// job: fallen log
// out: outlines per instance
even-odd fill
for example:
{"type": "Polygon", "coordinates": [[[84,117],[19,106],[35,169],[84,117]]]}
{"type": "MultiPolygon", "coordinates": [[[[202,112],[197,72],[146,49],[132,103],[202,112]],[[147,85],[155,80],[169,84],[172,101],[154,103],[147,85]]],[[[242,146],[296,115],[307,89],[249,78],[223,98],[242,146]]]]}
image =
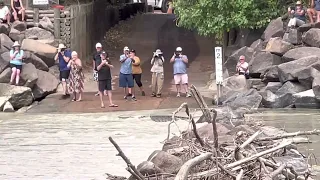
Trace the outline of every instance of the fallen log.
{"type": "Polygon", "coordinates": [[[273,137],[265,137],[254,140],[256,141],[266,141],[277,140],[287,138],[298,136],[309,135],[320,135],[320,130],[315,130],[317,129],[310,131],[302,131],[290,133],[281,134],[273,137]]]}

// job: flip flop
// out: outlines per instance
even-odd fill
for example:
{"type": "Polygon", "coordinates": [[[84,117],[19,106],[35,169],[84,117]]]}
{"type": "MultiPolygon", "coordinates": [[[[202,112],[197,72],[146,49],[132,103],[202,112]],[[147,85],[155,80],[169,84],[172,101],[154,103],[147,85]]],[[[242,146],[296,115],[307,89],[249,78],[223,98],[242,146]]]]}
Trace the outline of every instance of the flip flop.
{"type": "Polygon", "coordinates": [[[113,105],[109,105],[109,107],[118,107],[118,105],[112,104],[113,105]]]}

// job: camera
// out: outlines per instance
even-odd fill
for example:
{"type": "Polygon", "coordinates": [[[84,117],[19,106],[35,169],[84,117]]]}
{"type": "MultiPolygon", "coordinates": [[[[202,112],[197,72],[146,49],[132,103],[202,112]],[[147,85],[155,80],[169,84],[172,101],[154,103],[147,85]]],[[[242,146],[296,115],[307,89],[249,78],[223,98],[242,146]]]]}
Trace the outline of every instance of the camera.
{"type": "Polygon", "coordinates": [[[62,52],[66,50],[66,48],[61,48],[60,52],[61,51],[62,52]]]}

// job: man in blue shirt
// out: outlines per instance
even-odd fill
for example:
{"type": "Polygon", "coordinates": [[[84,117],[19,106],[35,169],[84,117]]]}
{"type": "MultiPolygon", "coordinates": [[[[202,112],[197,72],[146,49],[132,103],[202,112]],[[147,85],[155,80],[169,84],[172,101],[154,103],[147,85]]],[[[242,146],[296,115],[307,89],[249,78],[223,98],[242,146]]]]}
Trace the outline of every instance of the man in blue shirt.
{"type": "Polygon", "coordinates": [[[123,52],[125,53],[121,55],[120,58],[121,67],[120,68],[119,83],[119,87],[124,88],[124,94],[125,94],[124,98],[126,99],[130,97],[131,97],[131,99],[135,101],[136,99],[132,94],[132,88],[134,87],[134,83],[132,73],[132,63],[134,60],[130,58],[129,57],[129,48],[125,46],[123,52]],[[128,94],[126,94],[126,87],[128,90],[128,94]]]}
{"type": "Polygon", "coordinates": [[[180,97],[181,88],[181,84],[180,86],[181,83],[184,88],[186,93],[186,97],[191,97],[190,93],[188,91],[188,79],[187,68],[188,60],[187,56],[182,54],[182,48],[177,46],[175,54],[173,56],[170,60],[171,63],[173,63],[173,67],[174,79],[176,85],[177,93],[177,97],[180,97]]]}
{"type": "Polygon", "coordinates": [[[60,80],[62,84],[63,90],[63,94],[62,99],[66,99],[67,98],[71,96],[68,93],[67,85],[67,81],[69,77],[70,72],[70,68],[67,66],[69,61],[71,58],[71,51],[66,49],[65,45],[63,44],[59,44],[58,48],[58,52],[55,56],[55,60],[59,62],[60,78],[60,80]]]}

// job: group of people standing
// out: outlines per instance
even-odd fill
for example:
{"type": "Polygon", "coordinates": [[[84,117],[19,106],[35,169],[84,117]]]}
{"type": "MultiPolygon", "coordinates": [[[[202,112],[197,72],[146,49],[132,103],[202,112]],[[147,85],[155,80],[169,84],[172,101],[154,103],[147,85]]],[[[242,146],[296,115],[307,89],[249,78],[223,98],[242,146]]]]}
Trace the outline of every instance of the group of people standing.
{"type": "MultiPolygon", "coordinates": [[[[62,100],[70,97],[70,92],[72,95],[72,101],[82,101],[82,94],[84,87],[84,76],[82,70],[82,65],[81,61],[78,57],[77,52],[68,50],[63,44],[59,44],[58,51],[55,57],[55,61],[59,61],[60,79],[63,89],[63,93],[62,100]]],[[[146,95],[142,82],[142,71],[140,58],[136,55],[136,51],[126,46],[123,50],[123,54],[119,58],[120,67],[119,78],[119,87],[123,89],[124,95],[124,99],[135,101],[137,100],[135,95],[134,84],[136,83],[140,90],[142,97],[146,95]]],[[[112,98],[112,79],[111,70],[114,66],[110,60],[107,52],[104,51],[101,43],[96,43],[96,52],[93,56],[93,78],[97,83],[98,91],[95,95],[100,97],[101,108],[105,108],[104,100],[104,96],[108,96],[109,102],[109,107],[118,107],[118,105],[114,104],[112,98]]],[[[177,97],[180,97],[181,91],[181,83],[186,93],[186,98],[191,96],[188,90],[188,81],[187,68],[188,60],[187,56],[182,54],[182,48],[178,47],[170,60],[173,65],[174,80],[177,90],[177,97]]],[[[151,96],[159,98],[161,97],[164,80],[164,67],[165,59],[161,50],[157,49],[153,54],[151,61],[152,66],[151,70],[152,76],[152,92],[151,96]]]]}

